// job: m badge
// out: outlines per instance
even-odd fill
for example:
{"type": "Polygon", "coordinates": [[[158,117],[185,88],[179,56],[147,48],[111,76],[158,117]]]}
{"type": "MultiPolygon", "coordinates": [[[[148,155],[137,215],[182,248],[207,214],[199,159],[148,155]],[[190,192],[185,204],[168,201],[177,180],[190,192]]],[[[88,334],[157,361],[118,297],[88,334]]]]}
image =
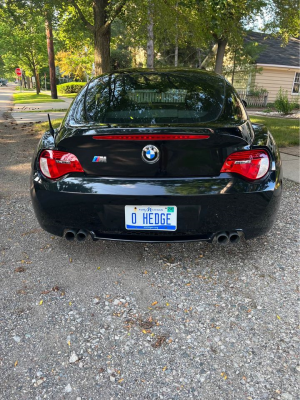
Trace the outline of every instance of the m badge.
{"type": "Polygon", "coordinates": [[[94,157],[92,161],[93,162],[107,163],[107,157],[105,156],[94,156],[94,157]]]}

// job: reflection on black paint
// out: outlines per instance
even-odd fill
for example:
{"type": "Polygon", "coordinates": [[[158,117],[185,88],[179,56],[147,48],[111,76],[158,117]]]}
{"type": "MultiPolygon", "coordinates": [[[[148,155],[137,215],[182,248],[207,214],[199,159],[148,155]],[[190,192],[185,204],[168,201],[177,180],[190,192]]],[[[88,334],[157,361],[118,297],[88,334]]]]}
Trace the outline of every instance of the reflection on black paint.
{"type": "Polygon", "coordinates": [[[88,121],[112,124],[146,124],[157,125],[161,123],[196,123],[212,121],[216,119],[220,113],[223,105],[225,84],[224,80],[213,74],[194,73],[190,71],[175,71],[171,72],[148,72],[118,73],[98,78],[89,85],[86,97],[86,108],[88,121]]]}

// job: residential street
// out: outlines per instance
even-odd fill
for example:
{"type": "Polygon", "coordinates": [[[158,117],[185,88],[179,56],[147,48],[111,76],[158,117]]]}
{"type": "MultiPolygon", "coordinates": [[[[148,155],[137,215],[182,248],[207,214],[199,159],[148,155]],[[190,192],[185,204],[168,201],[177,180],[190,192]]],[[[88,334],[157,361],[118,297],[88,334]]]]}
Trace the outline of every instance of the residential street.
{"type": "Polygon", "coordinates": [[[267,236],[225,247],[203,243],[173,244],[149,244],[106,242],[70,242],[44,232],[39,226],[32,209],[29,191],[29,180],[31,157],[39,139],[32,129],[30,123],[18,124],[10,117],[12,87],[0,87],[0,255],[0,375],[0,400],[58,399],[107,400],[121,399],[214,400],[297,400],[299,395],[299,301],[299,184],[285,179],[283,197],[277,222],[267,236]]]}

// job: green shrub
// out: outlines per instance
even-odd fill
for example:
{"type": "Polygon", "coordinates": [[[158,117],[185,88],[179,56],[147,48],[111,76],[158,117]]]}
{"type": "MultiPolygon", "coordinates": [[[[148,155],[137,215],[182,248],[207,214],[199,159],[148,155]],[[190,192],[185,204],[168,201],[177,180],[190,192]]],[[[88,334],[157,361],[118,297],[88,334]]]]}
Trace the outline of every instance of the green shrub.
{"type": "Polygon", "coordinates": [[[56,86],[59,94],[64,94],[79,93],[82,88],[86,85],[86,82],[67,82],[69,83],[64,83],[56,86]]]}
{"type": "Polygon", "coordinates": [[[295,108],[296,104],[292,102],[289,101],[288,96],[288,92],[283,90],[281,87],[279,91],[277,94],[276,99],[274,105],[276,110],[280,113],[284,114],[288,114],[295,108]]]}
{"type": "Polygon", "coordinates": [[[262,95],[266,96],[268,93],[267,89],[266,89],[262,87],[258,87],[256,86],[250,90],[248,94],[250,96],[255,96],[257,97],[262,95]]]}

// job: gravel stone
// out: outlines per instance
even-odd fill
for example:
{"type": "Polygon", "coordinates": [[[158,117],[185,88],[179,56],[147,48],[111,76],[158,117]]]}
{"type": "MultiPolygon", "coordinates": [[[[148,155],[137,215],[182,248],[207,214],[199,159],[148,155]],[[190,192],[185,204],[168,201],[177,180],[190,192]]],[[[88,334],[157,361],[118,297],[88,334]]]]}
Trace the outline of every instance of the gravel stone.
{"type": "Polygon", "coordinates": [[[72,392],[72,388],[70,384],[68,384],[65,388],[65,390],[64,388],[65,393],[71,393],[72,392]]]}
{"type": "Polygon", "coordinates": [[[79,359],[76,353],[74,352],[73,352],[70,357],[69,359],[69,363],[74,363],[78,361],[79,359]]]}
{"type": "Polygon", "coordinates": [[[282,399],[283,400],[293,400],[293,396],[291,394],[287,393],[282,393],[281,397],[282,399]]]}

